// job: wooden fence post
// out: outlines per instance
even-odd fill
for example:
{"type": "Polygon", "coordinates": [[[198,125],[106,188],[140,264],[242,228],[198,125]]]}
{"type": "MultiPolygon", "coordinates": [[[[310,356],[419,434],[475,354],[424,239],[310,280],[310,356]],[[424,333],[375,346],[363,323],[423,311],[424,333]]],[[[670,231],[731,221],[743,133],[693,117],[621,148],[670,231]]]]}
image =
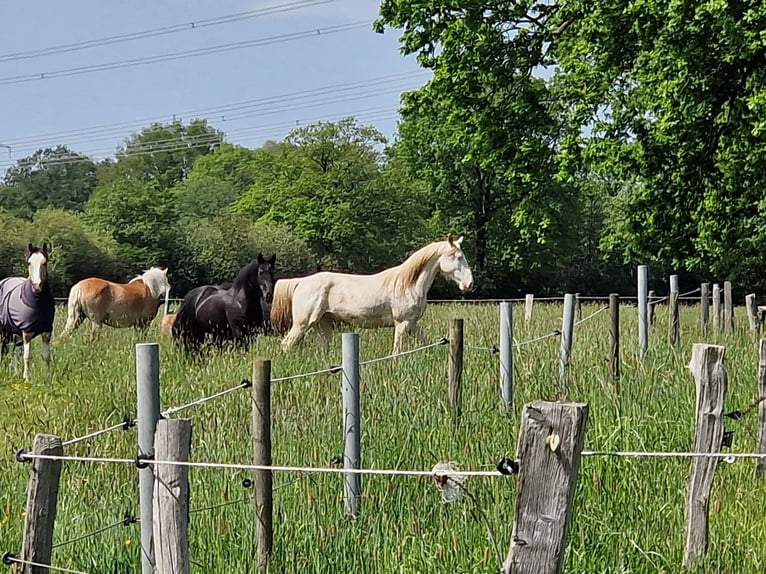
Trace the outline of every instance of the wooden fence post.
{"type": "Polygon", "coordinates": [[[639,335],[639,340],[640,356],[643,361],[648,351],[648,331],[649,325],[648,302],[648,267],[645,265],[639,265],[637,269],[637,279],[638,287],[637,292],[638,296],[637,305],[638,303],[639,335]]]}
{"type": "Polygon", "coordinates": [[[613,293],[609,297],[610,329],[610,373],[615,379],[619,379],[620,375],[620,348],[619,338],[620,334],[619,323],[619,309],[620,299],[619,294],[613,293]]]}
{"type": "MultiPolygon", "coordinates": [[[[757,438],[756,452],[766,454],[766,400],[761,400],[759,406],[759,422],[757,438]]],[[[766,397],[766,339],[761,338],[759,346],[759,397],[766,397]]],[[[756,464],[756,476],[762,479],[766,478],[766,455],[762,458],[758,458],[756,464]]]]}
{"type": "MultiPolygon", "coordinates": [[[[153,529],[156,570],[157,574],[189,574],[190,568],[188,534],[189,512],[189,467],[180,465],[161,465],[154,465],[154,504],[153,529]]],[[[156,424],[155,441],[155,459],[161,461],[189,461],[192,427],[190,419],[159,419],[156,424]]]]}
{"type": "Polygon", "coordinates": [[[462,380],[464,348],[464,320],[461,318],[451,320],[448,337],[449,341],[448,366],[448,397],[453,419],[456,420],[461,415],[462,409],[462,380]]]}
{"type": "Polygon", "coordinates": [[[668,333],[668,337],[669,343],[673,348],[678,349],[681,343],[680,334],[679,307],[679,292],[676,290],[669,292],[668,305],[669,316],[668,333]]]}
{"type": "MultiPolygon", "coordinates": [[[[252,408],[252,435],[254,455],[254,464],[260,466],[272,466],[271,421],[271,401],[270,397],[271,375],[271,361],[260,358],[254,360],[253,373],[253,385],[251,390],[252,408]]],[[[273,546],[273,487],[271,470],[255,470],[253,481],[255,493],[256,547],[258,568],[263,571],[267,569],[273,546]]]]}
{"type": "MultiPolygon", "coordinates": [[[[42,459],[32,459],[24,525],[23,542],[21,560],[41,564],[50,564],[51,560],[54,524],[57,511],[59,484],[62,462],[58,460],[42,459]]],[[[35,437],[32,454],[50,456],[63,456],[63,447],[59,437],[47,434],[39,434],[35,437]]],[[[49,569],[40,568],[22,562],[17,571],[22,574],[41,574],[49,569]]]]}
{"type": "MultiPolygon", "coordinates": [[[[344,469],[361,469],[361,443],[360,386],[359,333],[342,333],[342,374],[344,437],[344,469]]],[[[345,497],[345,509],[347,517],[358,517],[361,498],[361,473],[345,473],[344,491],[345,497]]]]}
{"type": "Polygon", "coordinates": [[[499,362],[501,395],[507,411],[512,406],[514,397],[513,348],[513,309],[511,301],[502,301],[500,305],[499,362]]]}
{"type": "Polygon", "coordinates": [[[525,310],[524,319],[525,327],[527,327],[531,324],[533,309],[534,294],[525,294],[525,310]]]}
{"type": "Polygon", "coordinates": [[[583,403],[535,401],[524,406],[517,450],[517,458],[520,464],[512,535],[509,549],[503,568],[503,574],[559,574],[562,568],[567,534],[572,511],[572,501],[576,485],[589,405],[583,403]]]}
{"type": "Polygon", "coordinates": [[[758,336],[760,329],[760,323],[758,315],[755,292],[747,295],[745,299],[749,325],[749,330],[751,337],[755,338],[758,336]]]}
{"type": "Polygon", "coordinates": [[[576,312],[576,316],[578,321],[582,320],[582,305],[581,294],[579,293],[575,293],[576,312]]]}
{"type": "Polygon", "coordinates": [[[656,317],[656,308],[657,302],[655,301],[656,297],[656,294],[654,290],[649,290],[647,297],[648,301],[647,302],[649,318],[649,326],[652,327],[655,325],[656,317]]]}
{"type": "MultiPolygon", "coordinates": [[[[721,451],[724,428],[723,416],[727,391],[727,373],[723,363],[725,347],[698,343],[693,345],[692,356],[689,367],[695,379],[697,392],[696,413],[696,434],[693,453],[717,453],[721,451]]],[[[686,522],[686,542],[682,565],[687,568],[693,568],[705,557],[708,544],[708,516],[710,495],[719,459],[715,457],[703,457],[692,458],[688,492],[686,522]]]]}
{"type": "Polygon", "coordinates": [[[709,301],[710,295],[709,291],[710,285],[709,283],[702,283],[700,287],[700,291],[701,331],[703,336],[707,335],[709,323],[709,301]]]}
{"type": "Polygon", "coordinates": [[[724,281],[724,307],[723,328],[724,332],[732,332],[734,323],[733,316],[732,286],[730,281],[724,281]]]}
{"type": "Polygon", "coordinates": [[[564,303],[564,309],[562,319],[561,337],[560,344],[560,378],[561,397],[565,396],[568,382],[568,376],[573,337],[575,306],[575,296],[572,294],[565,294],[564,303]]]}
{"type": "MultiPolygon", "coordinates": [[[[154,439],[156,424],[160,417],[159,378],[159,345],[155,343],[142,343],[135,346],[136,361],[138,448],[139,456],[151,457],[154,453],[154,439]]],[[[153,518],[153,502],[154,474],[150,466],[139,470],[139,487],[141,530],[141,550],[142,574],[154,574],[155,563],[152,522],[153,518]]]]}

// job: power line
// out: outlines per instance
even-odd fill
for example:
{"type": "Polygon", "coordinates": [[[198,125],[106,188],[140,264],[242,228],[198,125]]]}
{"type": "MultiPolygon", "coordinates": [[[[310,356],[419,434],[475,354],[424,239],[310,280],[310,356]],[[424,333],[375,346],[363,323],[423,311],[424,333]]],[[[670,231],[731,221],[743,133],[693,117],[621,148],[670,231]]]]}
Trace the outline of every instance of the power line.
{"type": "Polygon", "coordinates": [[[235,22],[262,16],[281,13],[333,2],[336,0],[311,0],[307,1],[287,3],[261,9],[247,11],[213,18],[173,25],[136,32],[65,44],[39,49],[0,55],[0,62],[5,62],[36,58],[49,55],[65,53],[118,43],[153,37],[235,22]]]}
{"type": "Polygon", "coordinates": [[[0,78],[0,85],[7,85],[83,74],[176,60],[248,48],[281,43],[312,37],[354,30],[369,26],[369,22],[365,20],[322,28],[290,33],[247,41],[243,41],[203,48],[165,54],[79,67],[42,73],[11,76],[0,78]]]}
{"type": "MultiPolygon", "coordinates": [[[[427,79],[421,70],[417,71],[387,75],[354,82],[346,82],[270,96],[239,101],[223,105],[171,113],[160,116],[155,116],[76,129],[51,132],[9,140],[9,145],[16,147],[26,144],[36,143],[46,139],[84,137],[91,135],[104,134],[115,132],[121,133],[130,128],[152,122],[165,121],[171,116],[176,117],[193,117],[216,115],[222,115],[229,112],[288,102],[298,102],[302,100],[317,101],[316,97],[348,92],[355,92],[360,89],[383,85],[390,86],[394,83],[398,84],[406,80],[427,79]]],[[[323,104],[328,100],[320,100],[323,104]]]]}

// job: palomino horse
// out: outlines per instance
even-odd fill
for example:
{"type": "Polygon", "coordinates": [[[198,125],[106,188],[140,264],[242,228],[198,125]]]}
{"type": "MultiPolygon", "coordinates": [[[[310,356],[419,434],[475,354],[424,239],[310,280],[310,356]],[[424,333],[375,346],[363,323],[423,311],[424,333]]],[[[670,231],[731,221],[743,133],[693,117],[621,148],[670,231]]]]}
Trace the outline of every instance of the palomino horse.
{"type": "Polygon", "coordinates": [[[261,301],[264,293],[271,299],[275,282],[274,257],[266,260],[259,252],[258,257],[242,268],[231,286],[226,288],[216,285],[205,285],[194,288],[186,295],[176,315],[171,329],[173,338],[181,342],[187,351],[199,351],[207,335],[210,335],[214,343],[221,348],[226,341],[232,341],[244,348],[248,348],[250,339],[264,322],[261,301]]]}
{"type": "Polygon", "coordinates": [[[413,334],[423,343],[427,342],[425,334],[417,322],[426,310],[426,296],[438,272],[454,282],[464,292],[473,288],[473,274],[461,249],[463,237],[434,242],[422,247],[401,264],[372,275],[357,275],[329,272],[321,272],[301,278],[283,279],[277,281],[271,315],[272,325],[275,330],[283,333],[290,328],[282,343],[283,350],[287,350],[302,339],[309,328],[317,327],[323,347],[328,348],[333,323],[339,322],[365,328],[395,326],[393,353],[397,355],[400,351],[404,333],[413,334]]]}
{"type": "Polygon", "coordinates": [[[50,342],[55,314],[55,303],[47,278],[48,248],[45,242],[40,249],[28,244],[28,278],[12,277],[0,281],[0,356],[7,352],[7,344],[12,340],[16,340],[16,347],[14,351],[14,367],[18,365],[19,337],[23,346],[23,356],[24,360],[23,377],[27,380],[31,347],[31,340],[41,334],[42,344],[42,355],[50,375],[50,342]]]}
{"type": "Polygon", "coordinates": [[[80,281],[71,288],[68,300],[68,316],[64,333],[70,335],[86,318],[91,320],[94,335],[103,325],[115,327],[127,327],[134,326],[145,330],[156,315],[163,296],[170,288],[167,276],[167,268],[152,267],[126,284],[116,283],[100,278],[87,278],[80,281]]]}
{"type": "MultiPolygon", "coordinates": [[[[276,253],[270,257],[264,257],[260,252],[257,257],[262,269],[268,269],[269,272],[259,273],[258,278],[258,282],[261,293],[260,303],[262,312],[262,331],[267,334],[270,329],[270,316],[271,304],[273,299],[276,269],[275,265],[276,261],[276,253]]],[[[176,313],[168,313],[162,317],[161,326],[161,332],[166,335],[171,335],[173,326],[176,319],[176,313]]],[[[223,290],[229,289],[233,284],[232,282],[226,282],[216,286],[216,287],[223,290]]]]}

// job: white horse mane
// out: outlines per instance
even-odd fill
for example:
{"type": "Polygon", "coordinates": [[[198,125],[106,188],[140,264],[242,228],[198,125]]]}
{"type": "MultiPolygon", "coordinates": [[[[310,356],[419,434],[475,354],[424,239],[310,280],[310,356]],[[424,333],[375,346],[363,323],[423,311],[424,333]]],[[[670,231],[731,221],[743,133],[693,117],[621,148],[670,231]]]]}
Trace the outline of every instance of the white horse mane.
{"type": "Polygon", "coordinates": [[[399,265],[384,271],[383,284],[388,285],[393,287],[394,291],[400,293],[415,286],[418,280],[425,268],[434,257],[438,257],[455,251],[459,248],[446,241],[435,241],[419,249],[399,265]]]}
{"type": "Polygon", "coordinates": [[[141,275],[137,276],[129,281],[130,284],[141,279],[144,282],[153,297],[158,298],[171,288],[170,287],[165,271],[158,267],[151,267],[141,275]]]}

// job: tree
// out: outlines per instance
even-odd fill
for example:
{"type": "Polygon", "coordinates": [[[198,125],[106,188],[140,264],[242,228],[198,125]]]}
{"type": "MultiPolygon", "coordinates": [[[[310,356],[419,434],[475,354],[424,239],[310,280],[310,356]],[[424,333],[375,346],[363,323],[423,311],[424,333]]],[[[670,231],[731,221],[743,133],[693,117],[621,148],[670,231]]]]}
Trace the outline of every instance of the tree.
{"type": "Polygon", "coordinates": [[[417,213],[402,213],[405,207],[413,205],[412,198],[406,198],[409,187],[383,175],[386,171],[385,138],[374,128],[358,125],[351,117],[336,123],[320,123],[294,130],[282,144],[270,145],[259,150],[253,166],[257,173],[256,182],[236,203],[235,210],[261,222],[287,226],[316,252],[323,268],[340,268],[355,271],[369,271],[389,263],[393,253],[404,255],[407,233],[397,234],[396,230],[419,225],[417,213]]]}
{"type": "Polygon", "coordinates": [[[40,149],[30,156],[20,160],[5,173],[4,185],[0,185],[0,206],[19,217],[31,219],[36,210],[47,208],[60,209],[81,212],[97,183],[96,174],[96,164],[85,156],[72,151],[64,145],[53,148],[40,149]]]}
{"type": "Polygon", "coordinates": [[[561,33],[552,44],[559,67],[555,87],[570,126],[567,152],[612,178],[635,184],[628,202],[625,238],[629,256],[733,280],[748,288],[766,287],[762,270],[766,245],[766,203],[763,199],[766,176],[762,168],[766,147],[764,113],[766,106],[766,46],[761,35],[766,23],[766,6],[761,2],[747,1],[613,2],[568,2],[560,6],[556,18],[561,33]]]}

